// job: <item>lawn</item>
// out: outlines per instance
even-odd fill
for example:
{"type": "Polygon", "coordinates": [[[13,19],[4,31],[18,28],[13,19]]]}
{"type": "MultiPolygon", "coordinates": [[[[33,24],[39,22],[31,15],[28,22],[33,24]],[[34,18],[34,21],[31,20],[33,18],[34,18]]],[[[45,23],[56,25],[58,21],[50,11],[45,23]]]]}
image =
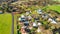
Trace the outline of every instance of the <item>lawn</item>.
{"type": "Polygon", "coordinates": [[[11,34],[11,28],[12,22],[12,18],[11,14],[0,14],[0,34],[11,34]]]}

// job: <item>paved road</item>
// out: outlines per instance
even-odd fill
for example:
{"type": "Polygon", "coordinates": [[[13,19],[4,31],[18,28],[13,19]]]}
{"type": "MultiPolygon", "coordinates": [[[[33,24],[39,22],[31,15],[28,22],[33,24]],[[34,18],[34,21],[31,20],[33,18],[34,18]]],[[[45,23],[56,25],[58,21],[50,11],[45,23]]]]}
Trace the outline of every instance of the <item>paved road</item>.
{"type": "Polygon", "coordinates": [[[11,13],[12,17],[12,34],[14,34],[14,16],[13,12],[11,13]]]}

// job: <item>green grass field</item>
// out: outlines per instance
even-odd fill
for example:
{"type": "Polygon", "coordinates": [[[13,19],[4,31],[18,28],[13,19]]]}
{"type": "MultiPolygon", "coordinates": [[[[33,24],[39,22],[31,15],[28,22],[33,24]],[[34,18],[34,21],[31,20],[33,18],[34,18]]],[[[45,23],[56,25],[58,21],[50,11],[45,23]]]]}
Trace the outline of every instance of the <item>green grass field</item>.
{"type": "Polygon", "coordinates": [[[50,9],[54,10],[60,13],[60,5],[51,5],[53,6],[49,6],[49,10],[50,9]]]}
{"type": "Polygon", "coordinates": [[[50,5],[52,6],[47,6],[42,9],[45,9],[50,10],[48,9],[53,10],[54,10],[58,12],[59,14],[60,12],[60,5],[50,5]]]}
{"type": "Polygon", "coordinates": [[[11,14],[0,14],[0,34],[11,34],[11,28],[12,22],[12,18],[11,14]]]}

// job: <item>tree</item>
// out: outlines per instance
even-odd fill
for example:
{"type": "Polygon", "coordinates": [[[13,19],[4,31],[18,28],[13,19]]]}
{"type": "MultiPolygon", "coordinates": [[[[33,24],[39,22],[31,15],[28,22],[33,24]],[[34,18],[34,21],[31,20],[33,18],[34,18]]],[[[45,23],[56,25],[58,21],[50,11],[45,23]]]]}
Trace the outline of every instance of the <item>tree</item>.
{"type": "Polygon", "coordinates": [[[6,2],[3,2],[2,5],[2,7],[5,13],[8,9],[8,6],[6,2]]]}

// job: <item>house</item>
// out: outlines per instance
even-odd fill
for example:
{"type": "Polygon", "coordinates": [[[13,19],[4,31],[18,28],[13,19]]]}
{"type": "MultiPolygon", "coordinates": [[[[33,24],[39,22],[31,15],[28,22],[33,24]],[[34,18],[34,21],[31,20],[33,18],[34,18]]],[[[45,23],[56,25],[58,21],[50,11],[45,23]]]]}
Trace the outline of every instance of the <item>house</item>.
{"type": "Polygon", "coordinates": [[[26,15],[32,14],[31,13],[31,11],[26,11],[26,15]]]}
{"type": "Polygon", "coordinates": [[[39,27],[37,30],[38,33],[42,31],[41,30],[39,27]]]}
{"type": "Polygon", "coordinates": [[[50,18],[47,20],[53,24],[57,24],[57,23],[54,19],[50,18]]]}
{"type": "Polygon", "coordinates": [[[0,10],[0,14],[2,14],[4,12],[0,10]]]}
{"type": "Polygon", "coordinates": [[[39,21],[38,23],[38,26],[42,25],[39,21]]]}
{"type": "Polygon", "coordinates": [[[44,20],[46,20],[50,17],[46,14],[42,14],[43,21],[44,20]]]}
{"type": "Polygon", "coordinates": [[[30,13],[31,12],[26,12],[26,15],[29,15],[30,13]]]}
{"type": "Polygon", "coordinates": [[[19,16],[18,21],[25,22],[26,19],[21,17],[20,18],[19,16]]]}
{"type": "Polygon", "coordinates": [[[39,17],[38,16],[33,19],[37,22],[38,20],[39,22],[39,17]]]}
{"type": "Polygon", "coordinates": [[[22,22],[25,22],[26,19],[24,15],[20,15],[22,16],[20,18],[22,22]]]}
{"type": "Polygon", "coordinates": [[[25,31],[29,33],[30,32],[32,31],[28,28],[25,28],[25,31]]]}
{"type": "Polygon", "coordinates": [[[40,9],[38,10],[37,11],[38,14],[42,14],[42,10],[40,9]]]}
{"type": "Polygon", "coordinates": [[[37,23],[33,22],[33,26],[34,28],[38,28],[38,27],[37,23]]]}
{"type": "Polygon", "coordinates": [[[29,20],[33,19],[32,18],[29,14],[28,19],[29,20]]]}
{"type": "Polygon", "coordinates": [[[21,34],[27,34],[25,30],[25,28],[27,27],[23,26],[21,28],[21,34]]]}
{"type": "Polygon", "coordinates": [[[52,20],[51,22],[52,24],[56,24],[58,23],[54,20],[52,20]]]}
{"type": "Polygon", "coordinates": [[[58,21],[60,21],[60,17],[59,17],[55,19],[58,21]]]}
{"type": "Polygon", "coordinates": [[[60,28],[56,29],[58,28],[56,28],[52,30],[53,34],[60,34],[60,28]]]}
{"type": "Polygon", "coordinates": [[[29,26],[29,22],[27,21],[25,21],[24,24],[25,26],[29,26]]]}
{"type": "Polygon", "coordinates": [[[51,20],[52,22],[52,18],[48,18],[49,23],[51,20]]]}

